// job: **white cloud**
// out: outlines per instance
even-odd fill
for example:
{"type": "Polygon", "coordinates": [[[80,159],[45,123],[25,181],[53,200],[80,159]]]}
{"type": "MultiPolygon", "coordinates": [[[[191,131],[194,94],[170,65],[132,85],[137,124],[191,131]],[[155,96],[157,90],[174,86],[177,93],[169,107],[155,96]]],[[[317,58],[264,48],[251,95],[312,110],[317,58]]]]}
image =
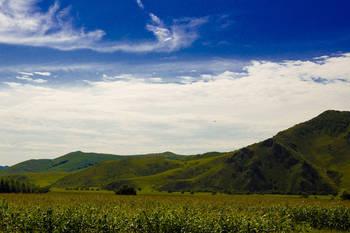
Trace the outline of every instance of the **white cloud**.
{"type": "Polygon", "coordinates": [[[175,76],[192,75],[202,73],[221,73],[227,70],[240,70],[244,66],[248,64],[249,62],[233,59],[211,58],[213,59],[189,60],[167,60],[167,59],[156,62],[147,62],[135,64],[125,62],[95,63],[72,63],[50,64],[30,64],[6,65],[0,66],[0,78],[4,78],[10,73],[18,73],[18,71],[24,71],[29,73],[33,73],[39,70],[44,70],[56,74],[69,74],[78,78],[78,74],[88,73],[89,78],[96,74],[96,72],[113,74],[120,73],[145,74],[150,74],[154,73],[157,75],[161,75],[164,77],[175,76]]]}
{"type": "Polygon", "coordinates": [[[51,6],[47,12],[40,12],[37,7],[38,0],[0,0],[0,43],[50,47],[65,50],[88,47],[102,38],[104,34],[104,32],[100,30],[86,32],[82,29],[75,29],[69,19],[69,12],[68,8],[61,9],[57,3],[51,6]]]}
{"type": "Polygon", "coordinates": [[[110,43],[107,45],[100,45],[94,49],[98,51],[106,52],[123,51],[139,53],[142,52],[150,52],[154,51],[161,52],[167,52],[176,51],[180,49],[185,48],[191,45],[199,36],[197,31],[199,27],[207,22],[207,18],[187,18],[179,20],[174,21],[172,25],[168,26],[158,17],[151,13],[150,16],[151,22],[146,25],[146,29],[151,32],[156,37],[156,41],[147,42],[139,43],[110,43]]]}
{"type": "Polygon", "coordinates": [[[144,6],[142,1],[140,0],[136,0],[137,5],[142,9],[144,9],[144,6]]]}
{"type": "Polygon", "coordinates": [[[281,130],[311,118],[328,109],[350,110],[350,53],[342,56],[325,58],[320,61],[290,61],[280,62],[256,61],[245,67],[245,73],[233,72],[229,70],[215,75],[187,76],[178,79],[189,81],[181,84],[160,82],[160,78],[150,82],[142,76],[124,75],[105,75],[98,81],[89,81],[87,86],[63,87],[46,87],[15,83],[8,83],[9,88],[0,90],[0,155],[0,164],[11,163],[29,158],[57,156],[70,151],[79,150],[127,154],[154,152],[170,150],[180,153],[196,153],[217,150],[231,150],[269,137],[281,130]],[[325,86],[311,78],[320,77],[329,81],[325,86]]]}
{"type": "Polygon", "coordinates": [[[17,76],[16,79],[32,83],[39,84],[47,83],[47,80],[41,79],[37,79],[30,77],[32,76],[27,76],[23,75],[25,76],[17,76]]]}
{"type": "MultiPolygon", "coordinates": [[[[155,15],[151,14],[152,23],[147,25],[147,29],[155,34],[156,40],[147,42],[132,42],[128,43],[115,41],[106,43],[102,40],[106,33],[102,30],[96,30],[88,31],[83,28],[75,28],[69,15],[69,8],[62,8],[56,3],[49,8],[47,12],[41,12],[37,6],[39,0],[0,0],[0,43],[31,46],[47,47],[62,50],[89,49],[101,52],[113,52],[118,51],[133,52],[174,51],[189,46],[198,38],[197,29],[200,25],[206,22],[204,18],[184,20],[180,22],[175,22],[171,25],[167,26],[155,15]],[[165,39],[162,34],[167,36],[165,39]]],[[[141,1],[138,0],[139,6],[143,6],[141,1]]]]}
{"type": "Polygon", "coordinates": [[[34,74],[33,73],[25,72],[19,72],[17,73],[25,76],[34,76],[34,74]]]}
{"type": "Polygon", "coordinates": [[[206,22],[208,20],[204,18],[196,19],[185,19],[178,21],[172,26],[170,28],[165,26],[161,19],[152,13],[150,13],[151,23],[147,25],[147,29],[154,34],[158,42],[155,44],[150,44],[148,49],[152,48],[152,50],[171,51],[177,50],[181,48],[186,47],[193,43],[198,37],[197,31],[195,29],[206,22]]]}
{"type": "Polygon", "coordinates": [[[49,72],[34,72],[34,74],[42,76],[51,76],[51,73],[49,72]]]}

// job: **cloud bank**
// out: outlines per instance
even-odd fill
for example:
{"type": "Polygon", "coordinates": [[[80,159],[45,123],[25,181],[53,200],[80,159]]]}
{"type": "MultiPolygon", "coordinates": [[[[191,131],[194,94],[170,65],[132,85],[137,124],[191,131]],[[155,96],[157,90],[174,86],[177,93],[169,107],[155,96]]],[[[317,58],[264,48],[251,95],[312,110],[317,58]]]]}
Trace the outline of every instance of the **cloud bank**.
{"type": "MultiPolygon", "coordinates": [[[[176,20],[170,25],[165,25],[163,21],[153,14],[149,16],[151,21],[145,28],[154,34],[156,40],[143,42],[117,42],[119,41],[105,42],[103,39],[106,34],[102,29],[88,31],[83,28],[77,28],[73,26],[73,20],[70,16],[69,8],[61,8],[57,2],[49,8],[47,12],[42,12],[37,6],[39,0],[0,0],[0,43],[5,44],[44,47],[52,48],[62,50],[88,49],[100,52],[114,52],[118,51],[139,53],[137,52],[168,52],[175,51],[190,46],[198,37],[197,28],[206,22],[206,18],[200,18],[176,20]]],[[[139,7],[143,9],[144,7],[141,1],[137,1],[139,7]]]]}
{"type": "Polygon", "coordinates": [[[216,150],[221,151],[231,150],[269,137],[281,130],[311,118],[327,109],[350,110],[350,53],[335,57],[325,57],[307,61],[285,61],[281,62],[255,61],[244,67],[240,73],[230,70],[216,74],[201,74],[197,76],[180,76],[176,83],[165,82],[160,76],[152,80],[146,77],[129,74],[110,76],[102,74],[98,81],[90,81],[75,87],[36,85],[32,83],[9,83],[7,88],[0,89],[0,141],[1,164],[9,164],[33,157],[52,157],[75,150],[93,151],[126,154],[157,152],[169,150],[179,153],[189,154],[216,150]]]}

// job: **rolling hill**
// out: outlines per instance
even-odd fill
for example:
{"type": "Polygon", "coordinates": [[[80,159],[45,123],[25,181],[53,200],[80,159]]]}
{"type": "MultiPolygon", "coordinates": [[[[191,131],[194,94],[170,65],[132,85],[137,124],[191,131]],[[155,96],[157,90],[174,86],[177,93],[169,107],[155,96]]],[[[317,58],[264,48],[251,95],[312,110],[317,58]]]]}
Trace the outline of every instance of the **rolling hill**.
{"type": "Polygon", "coordinates": [[[79,151],[73,152],[52,160],[48,159],[29,160],[15,165],[4,170],[8,174],[34,173],[49,172],[72,172],[84,169],[91,166],[95,165],[103,161],[110,160],[117,160],[121,158],[121,156],[106,154],[90,153],[86,153],[79,151]]]}
{"type": "Polygon", "coordinates": [[[186,156],[177,155],[170,152],[154,154],[131,156],[120,156],[92,154],[87,155],[81,152],[77,152],[52,160],[28,161],[8,169],[13,175],[16,171],[27,172],[37,183],[41,179],[37,172],[55,177],[45,183],[52,182],[53,187],[65,188],[86,187],[97,187],[109,189],[116,189],[125,184],[148,191],[215,191],[233,193],[283,193],[294,194],[305,193],[332,194],[345,189],[350,190],[350,112],[326,111],[313,119],[297,125],[279,133],[275,136],[263,141],[232,152],[221,153],[215,152],[198,155],[186,156]],[[56,172],[66,172],[58,174],[56,172]]]}

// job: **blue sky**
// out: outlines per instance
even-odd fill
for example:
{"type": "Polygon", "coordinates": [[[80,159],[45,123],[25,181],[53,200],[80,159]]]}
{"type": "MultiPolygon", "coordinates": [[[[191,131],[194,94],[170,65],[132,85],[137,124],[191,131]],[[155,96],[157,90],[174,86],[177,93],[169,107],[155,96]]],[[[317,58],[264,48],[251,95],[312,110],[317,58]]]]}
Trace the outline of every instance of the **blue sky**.
{"type": "MultiPolygon", "coordinates": [[[[30,46],[22,47],[20,42],[11,46],[1,45],[1,58],[8,64],[39,62],[61,62],[126,61],[135,60],[145,62],[152,60],[158,61],[165,57],[171,56],[180,59],[201,59],[215,57],[246,59],[268,58],[273,59],[307,58],[328,54],[348,51],[350,47],[350,17],[347,11],[350,7],[350,3],[346,0],[326,1],[280,1],[276,0],[230,1],[202,1],[198,0],[180,1],[155,1],[147,0],[143,2],[144,9],[140,8],[134,0],[127,0],[121,1],[107,0],[102,3],[94,0],[80,1],[71,1],[63,0],[59,2],[59,7],[53,15],[55,19],[64,13],[64,17],[57,21],[64,21],[78,31],[84,28],[85,33],[103,31],[104,36],[90,36],[90,40],[98,38],[99,42],[80,47],[94,47],[105,46],[108,51],[113,46],[106,43],[119,44],[131,44],[135,46],[144,43],[156,41],[154,33],[145,28],[147,24],[152,24],[151,13],[163,21],[164,27],[169,29],[173,26],[187,27],[187,34],[197,34],[192,38],[182,38],[184,45],[178,45],[173,48],[164,47],[159,49],[147,49],[144,53],[140,47],[136,52],[128,52],[131,48],[111,53],[100,53],[79,50],[64,52],[53,49],[48,49],[44,47],[55,47],[68,48],[70,44],[54,45],[46,40],[41,48],[34,49],[30,46]],[[191,19],[200,21],[197,26],[189,26],[191,19]]],[[[55,1],[37,1],[29,0],[33,4],[26,9],[46,13],[53,5],[55,1]]],[[[80,36],[83,40],[89,36],[80,36]]],[[[51,30],[58,30],[54,25],[51,30]]],[[[35,14],[27,16],[33,18],[35,14]]],[[[74,42],[76,46],[80,42],[74,42]]]]}
{"type": "Polygon", "coordinates": [[[53,157],[74,150],[82,150],[126,154],[156,152],[168,150],[186,154],[197,153],[215,150],[225,152],[271,136],[279,130],[314,116],[328,108],[344,110],[349,110],[350,56],[350,2],[345,0],[323,1],[231,0],[206,1],[200,0],[174,1],[134,0],[76,1],[0,0],[0,108],[0,136],[5,139],[0,144],[0,164],[11,164],[29,158],[53,157]]]}

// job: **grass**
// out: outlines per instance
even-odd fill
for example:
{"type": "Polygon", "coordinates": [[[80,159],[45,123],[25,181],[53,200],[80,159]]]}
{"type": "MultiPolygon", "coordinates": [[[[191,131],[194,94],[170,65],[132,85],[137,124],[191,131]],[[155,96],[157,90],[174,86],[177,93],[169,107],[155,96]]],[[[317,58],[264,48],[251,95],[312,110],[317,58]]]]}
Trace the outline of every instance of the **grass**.
{"type": "Polygon", "coordinates": [[[61,179],[67,175],[67,173],[65,172],[46,172],[44,173],[27,173],[26,176],[30,182],[40,187],[45,187],[50,185],[61,179]]]}
{"type": "Polygon", "coordinates": [[[302,198],[298,196],[268,195],[234,195],[199,193],[189,194],[172,193],[130,196],[117,196],[110,192],[70,192],[62,190],[45,194],[4,194],[0,195],[0,232],[116,232],[127,233],[131,232],[174,233],[178,232],[213,233],[239,232],[243,233],[276,232],[343,232],[339,229],[350,231],[350,202],[338,200],[333,200],[329,197],[318,197],[302,198]]]}

